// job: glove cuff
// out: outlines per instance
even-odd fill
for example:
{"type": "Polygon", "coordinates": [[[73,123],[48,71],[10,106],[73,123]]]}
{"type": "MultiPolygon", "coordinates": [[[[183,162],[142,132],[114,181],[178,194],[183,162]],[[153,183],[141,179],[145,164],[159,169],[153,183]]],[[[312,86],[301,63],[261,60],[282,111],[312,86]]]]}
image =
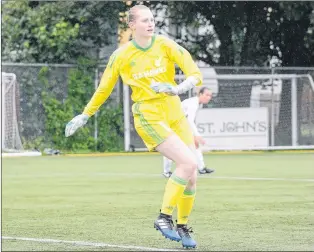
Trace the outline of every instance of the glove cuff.
{"type": "Polygon", "coordinates": [[[180,94],[184,93],[193,88],[199,83],[199,81],[196,77],[192,76],[189,76],[187,79],[177,86],[178,95],[179,94],[180,94]]]}
{"type": "Polygon", "coordinates": [[[88,120],[90,117],[87,115],[83,113],[81,114],[83,119],[88,120]]]}

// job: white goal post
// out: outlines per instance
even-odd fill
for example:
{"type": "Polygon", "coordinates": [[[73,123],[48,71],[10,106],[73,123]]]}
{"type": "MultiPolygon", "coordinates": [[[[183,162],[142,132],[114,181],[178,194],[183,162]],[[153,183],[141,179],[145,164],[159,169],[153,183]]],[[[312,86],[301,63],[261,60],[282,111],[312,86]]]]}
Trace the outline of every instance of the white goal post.
{"type": "Polygon", "coordinates": [[[18,109],[17,102],[19,98],[19,94],[17,91],[17,81],[15,73],[8,73],[2,72],[1,75],[1,116],[1,148],[2,156],[40,156],[42,153],[35,151],[30,151],[24,150],[21,138],[19,129],[18,114],[18,109]]]}
{"type": "MultiPolygon", "coordinates": [[[[217,83],[217,87],[213,88],[214,94],[214,104],[216,99],[217,107],[200,109],[196,119],[197,126],[201,128],[202,124],[212,125],[216,124],[216,130],[218,124],[228,126],[229,130],[229,134],[222,134],[222,129],[205,133],[205,140],[209,142],[203,147],[204,151],[221,150],[276,150],[299,149],[314,149],[314,82],[312,76],[308,74],[226,74],[210,75],[203,74],[204,80],[204,85],[210,86],[214,78],[217,83]],[[258,127],[256,121],[263,121],[263,126],[259,125],[266,132],[257,134],[253,129],[258,127]],[[281,108],[288,108],[285,112],[286,118],[280,115],[281,108]],[[283,92],[283,85],[290,85],[289,92],[283,92]],[[299,85],[303,86],[303,95],[301,98],[298,89],[299,85]],[[226,120],[231,119],[238,122],[228,124],[226,120]],[[230,134],[230,131],[238,131],[237,132],[230,134]],[[298,138],[302,134],[302,141],[298,138]],[[243,132],[245,127],[248,132],[243,132]],[[289,143],[284,142],[289,138],[289,143]],[[232,100],[238,98],[238,102],[232,100]],[[307,129],[303,129],[304,124],[307,129]]],[[[125,151],[146,151],[146,148],[134,129],[131,109],[130,92],[130,86],[124,85],[124,109],[125,151]]],[[[176,81],[179,83],[185,78],[184,75],[176,75],[176,81]]]]}

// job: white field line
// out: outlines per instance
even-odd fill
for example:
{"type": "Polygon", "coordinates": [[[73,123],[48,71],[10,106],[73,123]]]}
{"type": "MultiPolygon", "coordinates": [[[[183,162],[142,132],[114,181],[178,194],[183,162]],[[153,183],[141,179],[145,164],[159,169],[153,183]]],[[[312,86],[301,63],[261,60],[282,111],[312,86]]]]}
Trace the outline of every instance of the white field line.
{"type": "Polygon", "coordinates": [[[2,236],[3,241],[4,240],[15,240],[36,242],[43,243],[56,243],[67,244],[77,246],[83,246],[98,247],[102,247],[117,248],[133,250],[150,251],[181,251],[183,250],[165,249],[158,248],[127,245],[118,245],[103,243],[88,242],[82,241],[70,241],[64,240],[48,239],[32,238],[18,237],[14,237],[2,236]]]}
{"type": "MultiPolygon", "coordinates": [[[[314,179],[301,179],[283,178],[268,178],[250,177],[237,177],[219,176],[214,176],[210,177],[210,175],[206,177],[205,176],[201,177],[202,178],[213,179],[217,179],[234,180],[247,180],[264,181],[282,181],[299,182],[314,182],[314,179]]],[[[198,177],[200,178],[200,176],[198,177]]]]}
{"type": "MultiPolygon", "coordinates": [[[[216,176],[212,174],[207,174],[203,175],[198,175],[198,179],[211,179],[232,180],[243,180],[264,181],[276,181],[297,182],[314,182],[314,178],[312,179],[307,179],[287,178],[274,178],[268,177],[270,178],[262,177],[244,177],[224,176],[216,176]]],[[[101,173],[95,173],[94,175],[98,176],[119,177],[131,177],[129,178],[141,177],[145,178],[146,177],[162,177],[162,174],[156,174],[136,173],[131,173],[133,172],[127,173],[105,173],[99,172],[101,173]]],[[[88,176],[88,173],[83,175],[88,176]]]]}
{"type": "MultiPolygon", "coordinates": [[[[59,173],[39,174],[34,175],[28,174],[23,175],[23,174],[18,175],[19,178],[39,178],[50,177],[48,178],[55,177],[71,177],[75,176],[90,177],[96,176],[97,177],[113,177],[136,178],[144,178],[159,177],[163,177],[162,174],[136,173],[131,172],[129,173],[108,173],[104,172],[88,173],[89,172],[83,173],[63,173],[59,173]]],[[[314,183],[314,178],[305,179],[301,178],[284,178],[262,177],[251,177],[221,176],[217,176],[213,174],[198,175],[198,179],[209,179],[232,180],[240,180],[263,181],[273,181],[296,182],[309,182],[314,183]]],[[[3,175],[3,178],[16,177],[16,175],[3,175]]]]}

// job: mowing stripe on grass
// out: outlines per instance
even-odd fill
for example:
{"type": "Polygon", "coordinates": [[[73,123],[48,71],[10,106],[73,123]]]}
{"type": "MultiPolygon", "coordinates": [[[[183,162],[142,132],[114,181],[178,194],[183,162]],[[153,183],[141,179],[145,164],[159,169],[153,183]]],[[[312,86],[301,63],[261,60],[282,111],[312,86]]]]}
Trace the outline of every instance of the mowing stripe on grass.
{"type": "MultiPolygon", "coordinates": [[[[198,179],[210,179],[231,180],[242,180],[263,181],[273,181],[294,182],[307,182],[314,183],[314,178],[312,179],[291,178],[285,178],[257,177],[243,177],[223,176],[217,176],[210,174],[205,174],[201,175],[198,175],[198,179]]],[[[136,173],[105,173],[102,172],[93,174],[90,175],[104,176],[113,177],[117,177],[122,176],[120,177],[138,178],[142,177],[146,178],[153,177],[163,177],[163,175],[161,174],[156,174],[136,173]]],[[[84,174],[84,175],[88,176],[88,173],[84,174]]],[[[73,174],[70,175],[73,176],[73,174]]]]}
{"type": "Polygon", "coordinates": [[[250,177],[231,177],[219,176],[215,176],[209,177],[212,175],[206,176],[207,175],[200,177],[199,175],[199,178],[217,179],[232,180],[246,180],[263,181],[278,181],[301,182],[314,182],[314,179],[304,179],[280,178],[268,178],[250,177]]]}
{"type": "MultiPolygon", "coordinates": [[[[198,175],[198,179],[202,179],[235,180],[241,180],[264,181],[271,181],[294,182],[305,182],[314,183],[314,178],[308,178],[310,179],[302,178],[283,178],[261,177],[245,177],[223,176],[217,176],[209,174],[198,175]]],[[[82,176],[86,177],[90,176],[103,177],[113,177],[136,178],[147,178],[160,177],[164,178],[162,174],[150,173],[152,174],[144,173],[132,173],[134,172],[127,173],[111,173],[101,172],[91,173],[88,172],[84,173],[75,173],[75,176],[82,176]]],[[[35,174],[37,175],[29,174],[19,174],[18,177],[21,178],[41,178],[50,177],[48,178],[55,177],[73,177],[73,173],[50,173],[48,174],[35,174]]],[[[12,177],[13,178],[17,177],[17,175],[5,175],[2,177],[8,178],[12,177]]]]}
{"type": "MultiPolygon", "coordinates": [[[[206,151],[202,154],[207,155],[238,155],[265,154],[312,154],[314,153],[314,149],[305,149],[303,150],[274,150],[270,152],[270,151],[261,150],[241,151],[236,151],[238,150],[230,151],[216,151],[208,152],[206,151]]],[[[116,156],[131,156],[156,155],[160,155],[161,157],[161,154],[157,152],[150,152],[144,151],[146,152],[116,152],[94,153],[66,153],[59,156],[78,157],[97,157],[116,156]]]]}
{"type": "Polygon", "coordinates": [[[14,237],[2,236],[2,239],[7,240],[12,240],[29,241],[43,243],[55,243],[68,244],[76,246],[80,246],[101,247],[109,247],[114,248],[129,249],[145,251],[181,251],[183,250],[166,249],[147,247],[128,245],[118,245],[103,243],[88,242],[82,241],[70,241],[64,240],[48,239],[32,238],[18,237],[14,237]]]}

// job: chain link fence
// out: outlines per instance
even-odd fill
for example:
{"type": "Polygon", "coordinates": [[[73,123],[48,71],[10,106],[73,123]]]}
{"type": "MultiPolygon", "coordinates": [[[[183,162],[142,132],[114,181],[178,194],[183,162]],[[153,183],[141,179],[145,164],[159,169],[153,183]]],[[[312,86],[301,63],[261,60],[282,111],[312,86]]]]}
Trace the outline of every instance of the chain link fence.
{"type": "MultiPolygon", "coordinates": [[[[61,104],[66,100],[69,90],[69,82],[73,81],[73,71],[80,71],[75,65],[59,64],[46,64],[2,63],[2,72],[15,73],[17,81],[16,89],[18,94],[16,104],[17,117],[21,139],[24,145],[29,142],[36,143],[40,138],[41,145],[50,148],[54,146],[47,134],[45,124],[47,117],[43,103],[43,91],[56,98],[61,104]]],[[[238,78],[225,80],[220,78],[216,83],[209,83],[214,92],[214,99],[204,107],[221,108],[254,107],[254,86],[269,85],[280,83],[280,89],[273,89],[273,95],[264,100],[263,106],[269,107],[270,122],[274,125],[273,139],[270,139],[270,143],[275,146],[286,146],[291,145],[292,130],[291,123],[291,80],[267,79],[246,80],[238,78]]],[[[314,145],[314,91],[308,78],[297,77],[297,109],[298,145],[314,145]]],[[[217,67],[213,69],[217,75],[266,74],[284,74],[309,75],[314,77],[314,68],[278,68],[232,67],[217,67]]],[[[106,65],[101,65],[96,68],[90,68],[88,74],[91,80],[86,83],[89,87],[86,92],[86,104],[98,85],[106,65]]],[[[123,85],[119,81],[109,99],[101,108],[102,110],[123,105],[123,85]]],[[[127,149],[131,150],[144,148],[143,143],[134,129],[132,116],[130,116],[130,145],[127,149]]],[[[98,112],[93,118],[91,136],[97,143],[98,136],[102,130],[99,126],[98,112]]],[[[196,93],[192,91],[182,95],[181,99],[189,98],[196,93]]],[[[177,80],[179,83],[184,76],[178,70],[177,80]]],[[[123,112],[116,115],[123,124],[123,112]]],[[[204,76],[204,82],[208,84],[211,80],[204,76]]],[[[129,93],[128,101],[131,109],[132,103],[129,93]]],[[[122,142],[125,135],[120,135],[122,142]]],[[[86,105],[82,104],[81,111],[86,105]]],[[[65,126],[66,122],[59,122],[65,126]]],[[[97,144],[94,151],[98,150],[97,144]]]]}

